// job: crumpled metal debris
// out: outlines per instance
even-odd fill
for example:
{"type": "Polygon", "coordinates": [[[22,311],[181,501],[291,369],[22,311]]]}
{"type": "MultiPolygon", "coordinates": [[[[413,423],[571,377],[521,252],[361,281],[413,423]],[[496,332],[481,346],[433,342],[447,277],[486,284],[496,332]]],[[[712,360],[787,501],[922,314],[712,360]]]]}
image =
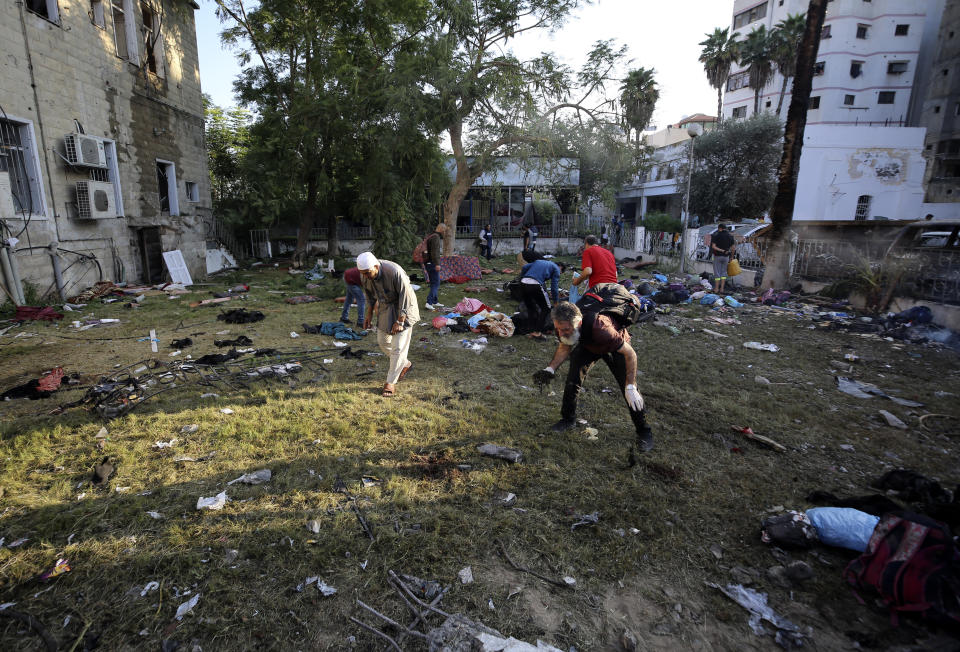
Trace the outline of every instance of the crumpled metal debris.
{"type": "Polygon", "coordinates": [[[577,527],[589,525],[595,525],[599,522],[600,514],[599,510],[589,514],[585,514],[579,517],[581,519],[571,525],[571,531],[575,530],[577,527]]]}

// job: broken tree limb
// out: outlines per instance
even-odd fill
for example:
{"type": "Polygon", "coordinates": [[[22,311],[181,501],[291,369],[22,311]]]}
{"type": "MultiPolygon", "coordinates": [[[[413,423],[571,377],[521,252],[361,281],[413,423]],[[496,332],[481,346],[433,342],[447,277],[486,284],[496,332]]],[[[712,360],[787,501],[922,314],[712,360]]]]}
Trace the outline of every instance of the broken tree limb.
{"type": "Polygon", "coordinates": [[[394,639],[385,633],[351,616],[349,620],[355,624],[372,633],[373,633],[389,642],[392,648],[399,652],[403,652],[402,648],[398,645],[394,639]]]}
{"type": "Polygon", "coordinates": [[[422,633],[412,629],[404,627],[403,625],[374,609],[362,601],[358,599],[356,601],[357,605],[386,622],[400,632],[420,638],[426,638],[426,636],[422,633]]]}
{"type": "Polygon", "coordinates": [[[928,418],[958,419],[958,417],[953,415],[943,414],[927,414],[919,417],[919,425],[926,430],[930,429],[924,424],[924,420],[928,418]]]}
{"type": "Polygon", "coordinates": [[[0,611],[0,617],[5,617],[20,621],[32,629],[43,641],[46,648],[49,652],[55,652],[59,649],[59,644],[42,624],[42,623],[29,613],[17,611],[10,608],[0,611]]]}
{"type": "Polygon", "coordinates": [[[780,452],[786,452],[787,448],[781,444],[765,436],[754,433],[750,427],[731,426],[732,430],[744,435],[747,438],[753,441],[763,444],[780,452]]]}
{"type": "Polygon", "coordinates": [[[357,507],[355,502],[351,502],[351,507],[355,514],[363,529],[369,537],[371,541],[375,541],[375,538],[369,525],[362,515],[360,509],[357,507]]]}
{"type": "Polygon", "coordinates": [[[528,573],[542,580],[559,587],[566,588],[572,588],[571,586],[561,581],[553,579],[538,572],[520,565],[513,561],[507,552],[505,547],[501,540],[497,539],[495,541],[498,545],[502,554],[506,560],[515,570],[528,573]]]}

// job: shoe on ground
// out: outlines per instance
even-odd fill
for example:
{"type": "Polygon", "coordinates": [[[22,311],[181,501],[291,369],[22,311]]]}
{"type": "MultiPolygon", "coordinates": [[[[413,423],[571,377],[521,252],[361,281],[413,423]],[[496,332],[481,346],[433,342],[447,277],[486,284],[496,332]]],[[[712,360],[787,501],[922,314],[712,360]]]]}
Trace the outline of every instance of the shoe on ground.
{"type": "Polygon", "coordinates": [[[576,419],[568,419],[562,418],[551,427],[551,430],[555,432],[563,432],[572,428],[576,426],[576,419]]]}
{"type": "Polygon", "coordinates": [[[434,309],[434,305],[429,303],[425,303],[424,305],[425,309],[429,310],[433,310],[434,309]]]}
{"type": "Polygon", "coordinates": [[[349,319],[347,318],[341,318],[339,321],[342,323],[346,324],[350,324],[351,323],[349,319]]]}

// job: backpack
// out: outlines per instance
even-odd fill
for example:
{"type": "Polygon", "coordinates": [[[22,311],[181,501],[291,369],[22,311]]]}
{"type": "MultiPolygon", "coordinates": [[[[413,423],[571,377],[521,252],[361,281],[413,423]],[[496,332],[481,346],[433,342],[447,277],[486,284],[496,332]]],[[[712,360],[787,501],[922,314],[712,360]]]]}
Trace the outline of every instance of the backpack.
{"type": "Polygon", "coordinates": [[[414,249],[412,255],[413,263],[422,264],[429,261],[428,241],[435,234],[431,233],[424,238],[414,249]]]}
{"type": "Polygon", "coordinates": [[[845,580],[857,589],[869,589],[877,593],[891,611],[891,619],[895,624],[897,613],[902,611],[917,612],[924,618],[942,624],[960,625],[960,552],[954,544],[950,530],[943,524],[931,518],[906,512],[898,512],[885,514],[876,527],[864,553],[847,566],[843,575],[845,580]]]}
{"type": "Polygon", "coordinates": [[[641,307],[638,299],[618,283],[599,283],[585,293],[576,303],[577,307],[584,313],[602,313],[616,317],[621,328],[627,328],[639,321],[644,312],[641,307]]]}

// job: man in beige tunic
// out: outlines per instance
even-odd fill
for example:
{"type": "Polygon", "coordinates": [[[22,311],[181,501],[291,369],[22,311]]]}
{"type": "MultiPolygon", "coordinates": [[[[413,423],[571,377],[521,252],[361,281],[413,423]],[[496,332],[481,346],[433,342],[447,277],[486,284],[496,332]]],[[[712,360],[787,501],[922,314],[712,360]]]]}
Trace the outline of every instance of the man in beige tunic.
{"type": "Polygon", "coordinates": [[[394,396],[396,383],[406,375],[412,366],[407,357],[412,337],[412,328],[420,319],[416,296],[405,271],[396,263],[385,260],[379,260],[370,252],[364,252],[357,257],[357,266],[362,277],[362,286],[367,299],[367,310],[363,328],[369,329],[376,313],[376,327],[378,343],[382,351],[389,356],[389,367],[385,384],[382,391],[384,397],[394,396]]]}

